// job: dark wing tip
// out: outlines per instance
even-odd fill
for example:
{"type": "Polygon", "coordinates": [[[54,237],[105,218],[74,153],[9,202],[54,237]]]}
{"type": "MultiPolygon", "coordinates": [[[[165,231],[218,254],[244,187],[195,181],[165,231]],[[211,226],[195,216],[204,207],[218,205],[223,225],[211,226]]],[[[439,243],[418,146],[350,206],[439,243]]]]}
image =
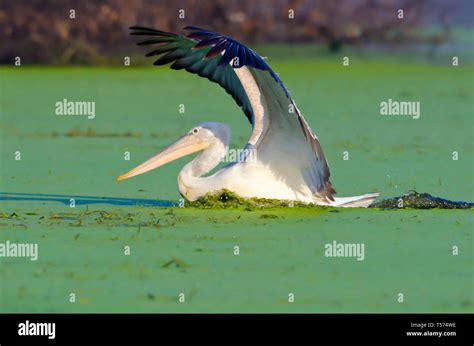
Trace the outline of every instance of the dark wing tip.
{"type": "Polygon", "coordinates": [[[172,33],[162,31],[151,28],[140,26],[132,26],[128,28],[131,30],[130,35],[143,35],[154,36],[173,37],[178,36],[172,33]]]}
{"type": "Polygon", "coordinates": [[[159,32],[159,31],[152,28],[140,26],[131,26],[130,25],[129,30],[136,31],[144,32],[155,33],[159,32]]]}

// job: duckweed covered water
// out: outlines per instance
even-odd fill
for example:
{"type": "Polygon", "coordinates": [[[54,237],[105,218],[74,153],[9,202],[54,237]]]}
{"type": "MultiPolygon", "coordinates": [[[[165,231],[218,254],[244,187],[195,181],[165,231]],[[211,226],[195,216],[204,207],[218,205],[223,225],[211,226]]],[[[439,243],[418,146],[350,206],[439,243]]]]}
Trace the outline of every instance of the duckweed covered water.
{"type": "MultiPolygon", "coordinates": [[[[230,97],[216,85],[185,73],[153,68],[0,68],[3,87],[0,91],[1,191],[18,197],[22,194],[52,194],[35,199],[31,196],[0,201],[0,241],[38,243],[39,259],[33,262],[26,258],[0,258],[0,312],[103,312],[114,311],[151,312],[464,312],[473,311],[472,254],[473,209],[393,209],[394,200],[370,209],[352,209],[281,205],[274,201],[243,201],[229,193],[182,207],[131,206],[132,201],[177,201],[176,175],[189,158],[184,158],[147,174],[117,184],[115,177],[147,159],[200,121],[222,121],[232,126],[232,147],[241,148],[248,138],[251,128],[230,97]],[[96,116],[93,121],[81,116],[60,116],[54,114],[54,104],[62,99],[96,101],[96,116]],[[364,261],[352,257],[326,257],[326,245],[334,243],[360,243],[365,245],[364,261]],[[87,196],[71,207],[67,196],[87,196]],[[186,293],[186,304],[178,303],[178,293],[186,293]],[[76,293],[76,303],[69,303],[70,292],[76,293]],[[296,297],[294,303],[287,302],[290,292],[296,297]],[[179,113],[179,104],[185,104],[186,113],[179,113]],[[400,292],[405,296],[402,304],[397,300],[400,292]]],[[[340,197],[379,191],[382,195],[378,202],[414,189],[454,201],[473,202],[473,67],[466,64],[456,67],[413,62],[409,64],[368,61],[353,57],[349,69],[336,61],[308,59],[269,61],[293,94],[298,105],[320,139],[331,168],[331,179],[340,197]],[[421,101],[421,119],[380,116],[379,102],[389,99],[421,101]]]]}
{"type": "MultiPolygon", "coordinates": [[[[229,190],[225,189],[216,193],[209,193],[193,202],[186,201],[184,206],[205,209],[240,209],[247,210],[277,208],[310,208],[314,210],[321,209],[336,209],[324,206],[316,205],[312,203],[307,203],[284,200],[257,198],[244,198],[229,190]]],[[[432,209],[436,208],[441,209],[469,209],[474,207],[474,203],[459,201],[452,201],[433,196],[427,193],[419,193],[415,191],[411,191],[396,197],[387,198],[373,203],[368,207],[373,208],[393,208],[432,209]]]]}

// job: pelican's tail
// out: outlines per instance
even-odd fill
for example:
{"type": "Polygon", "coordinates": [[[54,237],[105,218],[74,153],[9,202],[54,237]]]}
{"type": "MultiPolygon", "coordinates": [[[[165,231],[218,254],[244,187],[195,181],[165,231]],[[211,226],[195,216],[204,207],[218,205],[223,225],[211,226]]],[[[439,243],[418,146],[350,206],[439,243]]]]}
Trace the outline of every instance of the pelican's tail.
{"type": "Polygon", "coordinates": [[[331,202],[330,206],[337,207],[367,207],[381,194],[379,193],[368,193],[370,194],[359,195],[361,196],[345,197],[334,197],[335,201],[331,202]]]}

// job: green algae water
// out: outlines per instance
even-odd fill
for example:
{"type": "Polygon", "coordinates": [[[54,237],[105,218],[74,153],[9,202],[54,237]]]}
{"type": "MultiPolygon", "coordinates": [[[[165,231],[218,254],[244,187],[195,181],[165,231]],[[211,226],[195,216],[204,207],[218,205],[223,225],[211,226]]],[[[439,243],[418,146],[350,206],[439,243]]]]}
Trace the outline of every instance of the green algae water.
{"type": "MultiPolygon", "coordinates": [[[[180,205],[175,178],[190,156],[141,176],[117,184],[115,177],[145,160],[200,121],[228,122],[232,130],[232,148],[242,148],[250,133],[250,126],[231,98],[216,85],[191,75],[162,68],[88,68],[0,68],[1,147],[0,190],[4,198],[0,199],[0,242],[38,243],[38,260],[9,257],[0,258],[0,312],[465,312],[473,312],[473,209],[359,209],[287,207],[283,206],[216,208],[211,205],[180,205]],[[55,104],[64,100],[95,102],[95,117],[56,115],[55,104]],[[326,246],[334,242],[364,244],[365,257],[327,257],[326,246]],[[179,293],[185,293],[186,303],[178,303],[179,293]],[[71,293],[77,294],[75,303],[68,301],[71,293]],[[71,208],[70,196],[79,202],[71,208]],[[289,293],[294,295],[294,302],[288,302],[289,293]],[[185,105],[185,113],[179,113],[180,105],[185,105]]],[[[379,191],[385,199],[413,190],[456,201],[473,202],[473,65],[433,65],[421,62],[377,62],[352,59],[350,69],[334,61],[290,58],[270,62],[290,90],[305,117],[318,136],[328,158],[333,184],[340,197],[379,191]],[[420,101],[420,119],[380,115],[379,103],[390,99],[402,101],[420,101]]]]}

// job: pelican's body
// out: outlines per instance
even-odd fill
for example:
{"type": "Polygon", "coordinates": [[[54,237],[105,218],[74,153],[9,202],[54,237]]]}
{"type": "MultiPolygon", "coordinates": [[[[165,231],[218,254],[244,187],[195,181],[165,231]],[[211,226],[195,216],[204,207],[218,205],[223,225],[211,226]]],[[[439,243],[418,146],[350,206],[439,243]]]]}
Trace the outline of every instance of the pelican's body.
{"type": "Polygon", "coordinates": [[[219,83],[241,107],[253,126],[253,130],[242,157],[211,175],[204,176],[218,165],[224,157],[230,141],[230,131],[227,125],[215,122],[207,122],[199,124],[173,144],[142,164],[117,179],[122,180],[144,173],[183,156],[200,151],[199,155],[184,167],[178,176],[178,189],[186,199],[193,201],[208,193],[228,189],[243,197],[255,197],[298,201],[323,205],[354,207],[366,207],[378,196],[377,192],[353,197],[339,198],[334,196],[335,192],[329,180],[330,172],[323,152],[319,142],[279,78],[258,54],[234,40],[200,28],[188,27],[192,31],[188,38],[147,28],[135,27],[132,34],[152,36],[156,38],[139,44],[163,44],[147,55],[167,54],[156,61],[156,65],[173,62],[172,69],[183,69],[219,83]]]}
{"type": "MultiPolygon", "coordinates": [[[[275,169],[264,163],[259,157],[260,150],[255,150],[255,155],[244,160],[233,163],[219,170],[214,174],[206,177],[202,176],[216,166],[225,155],[228,141],[223,141],[212,145],[184,167],[178,176],[178,187],[181,194],[192,202],[208,192],[215,192],[225,189],[233,191],[244,197],[255,197],[315,202],[313,194],[305,185],[297,181],[299,174],[285,174],[285,177],[276,175],[275,169]]],[[[225,125],[217,123],[205,123],[198,126],[218,132],[225,125]]]]}

